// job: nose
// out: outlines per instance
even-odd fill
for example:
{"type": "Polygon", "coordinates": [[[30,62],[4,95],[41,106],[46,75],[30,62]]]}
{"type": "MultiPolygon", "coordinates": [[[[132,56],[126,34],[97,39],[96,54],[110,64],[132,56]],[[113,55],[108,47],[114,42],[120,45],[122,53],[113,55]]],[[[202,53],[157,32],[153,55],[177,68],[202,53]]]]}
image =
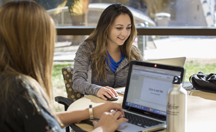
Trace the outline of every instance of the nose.
{"type": "Polygon", "coordinates": [[[128,35],[129,31],[126,29],[124,29],[121,34],[123,35],[121,36],[125,36],[124,37],[128,35]]]}

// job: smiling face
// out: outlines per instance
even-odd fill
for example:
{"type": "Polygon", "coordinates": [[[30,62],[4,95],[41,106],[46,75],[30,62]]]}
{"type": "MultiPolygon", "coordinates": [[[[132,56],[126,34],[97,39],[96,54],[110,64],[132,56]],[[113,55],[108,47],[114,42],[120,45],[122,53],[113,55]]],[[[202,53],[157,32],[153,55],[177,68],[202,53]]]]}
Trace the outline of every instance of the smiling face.
{"type": "Polygon", "coordinates": [[[117,17],[116,18],[113,22],[111,26],[109,27],[108,36],[108,41],[107,39],[108,46],[120,46],[124,44],[124,43],[130,35],[131,33],[131,29],[132,23],[131,25],[131,20],[128,14],[122,14],[117,17]]]}

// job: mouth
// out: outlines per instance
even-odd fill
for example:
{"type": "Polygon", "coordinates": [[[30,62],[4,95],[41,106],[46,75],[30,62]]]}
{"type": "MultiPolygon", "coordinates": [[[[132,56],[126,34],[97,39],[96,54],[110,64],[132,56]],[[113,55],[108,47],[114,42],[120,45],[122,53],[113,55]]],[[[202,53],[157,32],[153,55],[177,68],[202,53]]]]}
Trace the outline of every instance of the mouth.
{"type": "Polygon", "coordinates": [[[118,37],[121,41],[125,40],[125,38],[122,38],[118,37]]]}

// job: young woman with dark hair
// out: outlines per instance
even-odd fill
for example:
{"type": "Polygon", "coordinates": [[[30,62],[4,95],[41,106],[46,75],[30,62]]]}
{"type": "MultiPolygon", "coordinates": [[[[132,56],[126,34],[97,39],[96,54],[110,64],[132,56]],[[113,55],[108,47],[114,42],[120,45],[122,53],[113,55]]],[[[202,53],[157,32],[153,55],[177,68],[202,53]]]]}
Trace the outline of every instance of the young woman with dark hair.
{"type": "Polygon", "coordinates": [[[84,42],[80,46],[76,54],[74,66],[73,79],[73,89],[83,94],[90,94],[95,95],[105,100],[108,100],[103,96],[112,97],[118,96],[117,95],[116,91],[112,88],[123,87],[126,85],[129,63],[132,60],[142,60],[142,55],[139,49],[133,45],[134,40],[137,34],[137,30],[136,30],[133,16],[129,9],[125,6],[120,4],[112,4],[105,9],[102,13],[97,24],[96,28],[84,42]],[[91,81],[87,81],[89,78],[91,81]]]}

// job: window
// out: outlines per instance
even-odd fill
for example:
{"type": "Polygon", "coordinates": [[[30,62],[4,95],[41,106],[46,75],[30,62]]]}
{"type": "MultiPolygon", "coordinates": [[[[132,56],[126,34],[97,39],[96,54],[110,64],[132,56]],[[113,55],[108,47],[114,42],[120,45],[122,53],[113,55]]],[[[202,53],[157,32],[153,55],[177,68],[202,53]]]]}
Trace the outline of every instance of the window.
{"type": "MultiPolygon", "coordinates": [[[[187,56],[186,67],[190,67],[186,71],[186,76],[185,81],[188,81],[188,77],[196,72],[203,70],[204,74],[206,69],[213,72],[216,71],[215,67],[212,67],[216,65],[216,27],[215,29],[216,24],[215,11],[216,4],[215,0],[34,0],[44,7],[53,19],[56,25],[57,32],[58,36],[55,50],[54,61],[68,61],[72,62],[76,51],[79,46],[94,29],[101,13],[110,3],[120,3],[128,6],[135,18],[135,23],[138,31],[138,35],[134,42],[134,44],[144,53],[144,59],[151,59],[180,56],[187,56]],[[210,64],[211,68],[209,68],[210,64]]],[[[11,0],[0,0],[0,5],[1,5],[11,0]]],[[[63,83],[60,87],[64,87],[63,83]]]]}

